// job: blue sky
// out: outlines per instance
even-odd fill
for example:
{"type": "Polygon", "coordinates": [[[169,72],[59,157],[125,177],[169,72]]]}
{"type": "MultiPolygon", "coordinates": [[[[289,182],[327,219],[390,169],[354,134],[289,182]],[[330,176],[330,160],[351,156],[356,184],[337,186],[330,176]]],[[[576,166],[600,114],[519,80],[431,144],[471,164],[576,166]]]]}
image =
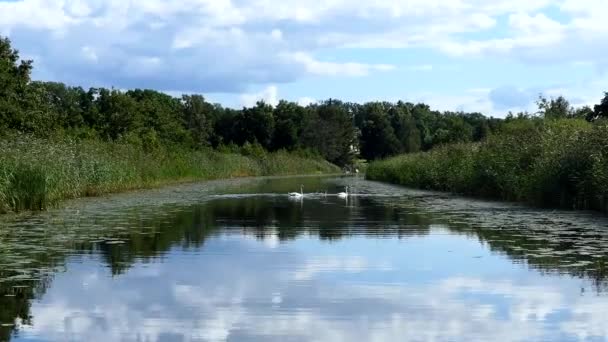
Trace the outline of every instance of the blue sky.
{"type": "Polygon", "coordinates": [[[35,59],[34,78],[87,86],[113,86],[117,88],[152,88],[171,93],[203,93],[209,100],[234,107],[251,104],[261,98],[273,103],[282,98],[305,103],[333,97],[350,101],[389,100],[423,101],[438,109],[476,111],[500,117],[509,111],[533,110],[535,100],[540,93],[549,96],[565,95],[575,106],[598,103],[606,89],[608,58],[608,28],[601,13],[608,13],[608,1],[602,0],[270,0],[53,0],[0,1],[0,34],[9,36],[24,58],[35,59]]]}

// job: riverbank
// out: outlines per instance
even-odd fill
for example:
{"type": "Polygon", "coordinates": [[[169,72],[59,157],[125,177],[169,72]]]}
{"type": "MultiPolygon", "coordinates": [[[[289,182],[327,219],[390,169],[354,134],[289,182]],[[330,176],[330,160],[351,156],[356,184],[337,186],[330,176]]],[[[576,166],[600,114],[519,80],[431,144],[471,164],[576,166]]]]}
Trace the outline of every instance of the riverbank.
{"type": "Polygon", "coordinates": [[[339,172],[339,168],[321,158],[315,159],[281,151],[270,153],[261,150],[249,155],[211,150],[193,150],[180,147],[163,146],[150,149],[141,145],[93,140],[77,140],[68,138],[52,139],[42,139],[24,135],[14,135],[0,140],[0,213],[15,212],[26,210],[43,210],[55,205],[62,200],[159,186],[180,182],[254,176],[330,173],[339,172]]]}
{"type": "Polygon", "coordinates": [[[366,172],[367,179],[388,182],[422,189],[443,191],[480,197],[523,202],[543,206],[607,211],[608,189],[608,132],[608,124],[602,122],[591,124],[583,120],[571,119],[556,120],[517,120],[505,125],[501,131],[481,143],[448,145],[427,152],[404,155],[371,163],[366,172]]]}

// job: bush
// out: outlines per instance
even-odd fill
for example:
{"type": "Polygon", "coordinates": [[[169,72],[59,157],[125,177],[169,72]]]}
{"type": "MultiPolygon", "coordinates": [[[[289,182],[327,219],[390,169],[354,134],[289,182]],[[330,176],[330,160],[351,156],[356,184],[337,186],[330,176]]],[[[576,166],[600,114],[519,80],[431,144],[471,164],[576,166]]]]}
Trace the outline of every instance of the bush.
{"type": "Polygon", "coordinates": [[[527,202],[547,206],[556,206],[573,208],[606,210],[608,192],[608,123],[600,121],[592,125],[584,120],[574,119],[542,120],[516,119],[503,125],[498,133],[479,144],[460,144],[444,146],[428,152],[406,155],[371,163],[367,171],[367,178],[425,189],[447,191],[464,194],[527,202]]]}

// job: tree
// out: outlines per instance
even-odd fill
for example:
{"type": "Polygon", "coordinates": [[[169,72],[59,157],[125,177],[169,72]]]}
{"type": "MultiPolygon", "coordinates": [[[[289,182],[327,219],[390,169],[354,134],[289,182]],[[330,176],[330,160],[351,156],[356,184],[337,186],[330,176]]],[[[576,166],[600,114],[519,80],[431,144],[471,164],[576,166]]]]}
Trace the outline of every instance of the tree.
{"type": "Polygon", "coordinates": [[[429,106],[425,104],[420,103],[415,105],[411,105],[411,109],[410,110],[415,121],[420,134],[421,142],[421,147],[423,150],[427,150],[433,147],[434,141],[433,143],[434,131],[433,126],[437,125],[436,124],[436,113],[430,110],[429,106]]]}
{"type": "Polygon", "coordinates": [[[582,106],[584,107],[577,108],[573,111],[572,116],[573,118],[580,119],[584,119],[588,121],[593,121],[595,114],[594,110],[591,107],[587,106],[582,106]]]}
{"type": "Polygon", "coordinates": [[[0,130],[8,128],[19,128],[19,123],[13,120],[21,115],[26,106],[27,94],[26,94],[33,62],[30,60],[20,61],[18,51],[11,47],[11,41],[7,38],[0,37],[0,130]]]}
{"type": "Polygon", "coordinates": [[[188,132],[182,120],[183,112],[183,106],[181,100],[168,95],[154,90],[146,89],[144,90],[138,89],[127,91],[126,95],[136,101],[137,107],[136,115],[133,119],[139,127],[144,127],[148,130],[152,130],[156,132],[161,140],[177,143],[191,143],[188,132]]]}
{"type": "Polygon", "coordinates": [[[400,144],[400,152],[407,153],[418,152],[421,147],[421,141],[420,132],[413,117],[412,116],[410,110],[411,106],[402,102],[399,102],[390,108],[388,113],[395,136],[400,144]]]}
{"type": "Polygon", "coordinates": [[[72,128],[79,127],[85,124],[84,113],[86,106],[81,102],[87,98],[84,89],[80,87],[70,87],[58,82],[32,82],[31,88],[39,88],[45,97],[44,101],[47,106],[49,111],[53,112],[59,126],[66,128],[72,128]]]}
{"type": "Polygon", "coordinates": [[[292,150],[300,145],[301,143],[300,139],[302,134],[303,128],[302,126],[306,109],[293,102],[280,101],[274,110],[275,127],[272,145],[273,150],[285,149],[292,150]]]}
{"type": "Polygon", "coordinates": [[[226,145],[232,143],[236,143],[236,129],[235,124],[237,116],[241,113],[233,109],[225,108],[217,108],[216,106],[215,110],[217,117],[215,120],[214,129],[214,135],[212,139],[212,144],[215,148],[221,145],[226,145]]]}
{"type": "Polygon", "coordinates": [[[392,126],[382,104],[378,103],[365,104],[366,119],[361,130],[361,154],[365,159],[372,160],[389,156],[394,155],[400,152],[401,146],[399,141],[396,137],[392,126]]]}
{"type": "Polygon", "coordinates": [[[589,113],[588,117],[588,121],[592,121],[597,119],[600,118],[607,118],[608,116],[608,92],[604,92],[604,97],[601,101],[600,104],[594,106],[593,114],[589,113]]]}
{"type": "Polygon", "coordinates": [[[269,149],[271,146],[275,123],[273,115],[273,110],[272,106],[259,100],[253,108],[244,108],[235,118],[235,135],[233,138],[237,144],[242,145],[247,142],[252,143],[256,142],[262,145],[264,148],[269,149]]]}
{"type": "Polygon", "coordinates": [[[573,110],[568,101],[562,96],[556,98],[552,98],[548,100],[544,96],[539,96],[539,98],[536,103],[537,103],[539,111],[537,112],[545,118],[549,119],[553,119],[566,118],[572,116],[573,110]]]}
{"type": "Polygon", "coordinates": [[[306,118],[305,129],[303,140],[305,146],[317,151],[327,160],[341,166],[351,163],[354,156],[354,148],[356,145],[356,132],[353,122],[353,118],[351,114],[343,103],[336,100],[331,99],[318,104],[308,106],[310,111],[306,118]]]}
{"type": "Polygon", "coordinates": [[[95,102],[100,119],[99,125],[97,128],[104,138],[115,140],[129,133],[142,128],[142,123],[140,113],[137,109],[137,102],[131,97],[115,89],[110,90],[101,87],[95,102]]]}
{"type": "Polygon", "coordinates": [[[209,146],[211,143],[211,138],[213,134],[214,123],[212,114],[215,108],[210,103],[206,102],[203,96],[199,95],[182,95],[182,113],[184,123],[190,134],[194,146],[209,146]]]}
{"type": "Polygon", "coordinates": [[[433,146],[454,143],[465,142],[469,142],[473,140],[473,127],[465,121],[465,114],[459,113],[447,112],[437,118],[435,133],[433,137],[433,146]]]}
{"type": "Polygon", "coordinates": [[[470,125],[473,131],[472,136],[472,141],[480,141],[486,138],[490,133],[492,131],[490,121],[492,120],[487,118],[481,113],[460,113],[460,115],[468,125],[470,125]]]}

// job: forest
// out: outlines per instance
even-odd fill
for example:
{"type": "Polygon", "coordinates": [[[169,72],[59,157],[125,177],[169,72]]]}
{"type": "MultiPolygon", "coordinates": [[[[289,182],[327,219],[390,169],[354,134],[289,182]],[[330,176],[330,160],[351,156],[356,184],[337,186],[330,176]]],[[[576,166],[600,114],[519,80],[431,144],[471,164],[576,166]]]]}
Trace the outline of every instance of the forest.
{"type": "Polygon", "coordinates": [[[357,104],[331,99],[305,106],[282,100],[275,107],[260,101],[253,107],[238,109],[227,108],[206,101],[202,95],[194,94],[173,97],[162,92],[148,89],[121,90],[104,88],[84,88],[56,82],[31,81],[32,61],[22,61],[8,38],[0,38],[0,133],[17,132],[45,138],[58,135],[84,139],[93,139],[139,144],[150,150],[162,145],[175,145],[191,149],[207,148],[236,150],[246,144],[256,145],[268,151],[306,151],[311,154],[318,154],[328,161],[340,166],[349,165],[357,155],[357,149],[364,159],[377,159],[402,153],[428,150],[437,145],[459,142],[479,141],[496,127],[500,120],[487,118],[480,113],[442,112],[434,111],[426,104],[376,102],[357,104]]]}

